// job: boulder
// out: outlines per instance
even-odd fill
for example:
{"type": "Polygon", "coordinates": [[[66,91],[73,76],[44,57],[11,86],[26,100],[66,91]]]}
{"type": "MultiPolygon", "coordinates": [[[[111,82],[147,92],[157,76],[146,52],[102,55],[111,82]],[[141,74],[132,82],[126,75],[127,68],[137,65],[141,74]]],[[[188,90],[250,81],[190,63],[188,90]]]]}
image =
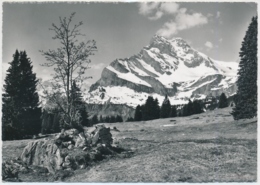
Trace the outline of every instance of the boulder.
{"type": "Polygon", "coordinates": [[[84,133],[82,133],[78,134],[78,137],[76,138],[75,147],[77,147],[84,148],[87,144],[87,143],[84,133]]]}
{"type": "Polygon", "coordinates": [[[97,143],[104,144],[109,147],[111,146],[113,140],[112,138],[112,134],[110,132],[110,128],[106,128],[106,127],[102,125],[98,125],[94,131],[93,130],[92,145],[96,146],[95,145],[99,144],[97,143]]]}
{"type": "Polygon", "coordinates": [[[56,170],[61,169],[61,166],[63,162],[63,158],[60,151],[59,147],[55,144],[55,140],[38,140],[28,143],[28,144],[24,149],[20,157],[22,161],[28,165],[34,165],[39,166],[46,167],[50,173],[55,173],[56,170]]]}
{"type": "Polygon", "coordinates": [[[64,170],[76,169],[81,168],[85,168],[89,162],[94,161],[102,160],[104,155],[109,155],[113,153],[111,149],[111,145],[113,140],[110,132],[110,128],[106,128],[106,127],[102,125],[96,127],[94,131],[89,134],[88,133],[84,134],[83,132],[79,133],[76,129],[71,129],[66,131],[62,130],[62,132],[58,134],[53,138],[46,138],[33,141],[29,143],[24,149],[20,157],[22,162],[27,165],[31,165],[43,167],[48,169],[49,173],[55,174],[57,171],[64,170]]]}

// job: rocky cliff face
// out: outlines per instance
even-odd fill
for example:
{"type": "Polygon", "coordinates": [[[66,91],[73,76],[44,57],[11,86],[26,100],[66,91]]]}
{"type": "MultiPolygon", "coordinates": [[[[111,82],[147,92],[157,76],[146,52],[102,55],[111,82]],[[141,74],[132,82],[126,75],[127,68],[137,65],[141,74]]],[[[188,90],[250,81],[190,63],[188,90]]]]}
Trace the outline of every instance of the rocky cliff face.
{"type": "Polygon", "coordinates": [[[89,94],[85,97],[88,103],[99,104],[103,104],[108,101],[113,104],[125,104],[132,107],[144,103],[149,94],[157,98],[161,104],[163,98],[167,93],[172,104],[179,104],[186,103],[189,98],[201,99],[210,94],[215,95],[219,95],[224,91],[228,96],[235,93],[236,89],[235,85],[238,63],[232,62],[226,62],[216,61],[197,51],[187,44],[183,39],[179,38],[168,40],[160,36],[154,36],[151,40],[150,44],[142,49],[140,53],[129,58],[121,59],[117,59],[103,70],[101,78],[94,84],[90,88],[89,94]]]}

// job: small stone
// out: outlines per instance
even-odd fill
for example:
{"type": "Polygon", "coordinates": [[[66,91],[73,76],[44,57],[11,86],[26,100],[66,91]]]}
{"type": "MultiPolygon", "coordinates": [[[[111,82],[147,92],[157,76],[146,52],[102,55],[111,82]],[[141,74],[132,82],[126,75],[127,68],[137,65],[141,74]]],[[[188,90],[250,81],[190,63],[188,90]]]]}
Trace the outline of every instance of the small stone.
{"type": "Polygon", "coordinates": [[[72,150],[74,147],[71,143],[68,147],[69,150],[72,150]]]}
{"type": "Polygon", "coordinates": [[[80,169],[85,169],[87,167],[84,165],[80,165],[80,169]]]}
{"type": "Polygon", "coordinates": [[[65,157],[65,161],[70,161],[71,159],[71,157],[69,155],[65,157]]]}

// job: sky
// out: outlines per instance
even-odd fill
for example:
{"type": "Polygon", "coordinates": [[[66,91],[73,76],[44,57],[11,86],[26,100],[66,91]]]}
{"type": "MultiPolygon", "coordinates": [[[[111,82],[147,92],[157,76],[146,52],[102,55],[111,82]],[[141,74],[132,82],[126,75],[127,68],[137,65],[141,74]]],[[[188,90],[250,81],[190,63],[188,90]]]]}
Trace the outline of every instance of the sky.
{"type": "Polygon", "coordinates": [[[127,58],[135,54],[138,54],[143,47],[149,45],[150,40],[155,34],[163,36],[169,39],[180,37],[188,42],[190,46],[216,60],[227,61],[238,61],[241,44],[252,17],[257,15],[257,3],[234,2],[232,3],[224,2],[220,3],[206,2],[197,2],[139,3],[81,3],[57,3],[38,3],[3,3],[2,26],[2,79],[11,61],[16,49],[20,50],[25,50],[33,65],[33,70],[38,78],[45,80],[50,79],[53,72],[51,68],[40,66],[47,61],[38,50],[56,49],[60,46],[58,41],[51,38],[55,34],[50,30],[52,23],[59,24],[59,17],[68,17],[71,13],[76,12],[73,22],[75,24],[82,20],[81,32],[87,37],[79,37],[79,40],[95,40],[98,50],[91,59],[90,69],[87,70],[87,75],[94,77],[85,82],[87,86],[93,84],[101,77],[101,73],[104,67],[108,66],[113,60],[120,58],[127,58]]]}

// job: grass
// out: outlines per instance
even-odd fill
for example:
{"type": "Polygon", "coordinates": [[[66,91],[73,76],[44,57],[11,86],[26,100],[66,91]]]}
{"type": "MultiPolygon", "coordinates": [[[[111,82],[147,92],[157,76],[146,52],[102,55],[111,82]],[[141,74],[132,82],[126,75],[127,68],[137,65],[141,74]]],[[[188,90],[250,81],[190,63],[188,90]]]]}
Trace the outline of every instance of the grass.
{"type": "MultiPolygon", "coordinates": [[[[171,122],[172,118],[149,121],[137,122],[104,124],[112,129],[115,125],[120,132],[111,130],[113,136],[118,142],[119,146],[134,151],[130,154],[123,154],[97,163],[86,169],[76,171],[73,176],[63,179],[67,182],[199,182],[256,182],[257,178],[257,118],[252,119],[235,121],[229,113],[231,109],[225,108],[187,117],[178,118],[174,118],[175,122],[171,122]]],[[[11,141],[3,142],[3,159],[18,155],[29,140],[11,141]]]]}

